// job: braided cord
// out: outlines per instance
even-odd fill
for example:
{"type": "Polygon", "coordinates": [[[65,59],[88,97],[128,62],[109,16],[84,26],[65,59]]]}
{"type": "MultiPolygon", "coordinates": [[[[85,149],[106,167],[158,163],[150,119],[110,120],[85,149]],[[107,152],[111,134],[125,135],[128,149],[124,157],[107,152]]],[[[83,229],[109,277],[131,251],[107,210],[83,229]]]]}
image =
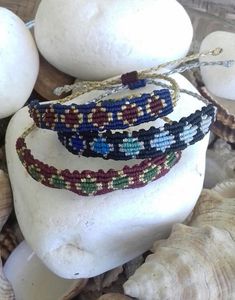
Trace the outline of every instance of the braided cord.
{"type": "MultiPolygon", "coordinates": [[[[56,95],[60,96],[64,91],[67,92],[71,91],[73,88],[77,88],[77,92],[60,100],[61,104],[62,103],[72,100],[74,98],[79,96],[92,90],[102,90],[108,87],[113,85],[120,84],[122,79],[118,78],[117,79],[100,81],[85,81],[79,82],[75,84],[74,85],[57,88],[54,91],[56,95]]],[[[153,72],[157,72],[161,70],[162,69],[171,67],[175,68],[176,65],[178,65],[186,63],[200,58],[200,57],[204,57],[209,55],[216,56],[220,55],[223,51],[223,49],[221,48],[216,48],[210,51],[206,51],[198,54],[194,54],[162,64],[159,65],[140,72],[139,73],[138,72],[140,80],[141,79],[153,76],[153,72]]]]}

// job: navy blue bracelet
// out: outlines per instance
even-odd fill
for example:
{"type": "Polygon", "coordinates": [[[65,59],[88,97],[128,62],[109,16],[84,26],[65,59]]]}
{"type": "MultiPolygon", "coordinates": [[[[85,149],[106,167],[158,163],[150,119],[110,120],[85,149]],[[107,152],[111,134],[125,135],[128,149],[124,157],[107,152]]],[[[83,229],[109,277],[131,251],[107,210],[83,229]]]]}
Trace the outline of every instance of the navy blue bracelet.
{"type": "Polygon", "coordinates": [[[172,124],[166,124],[162,127],[158,128],[152,127],[147,130],[141,129],[140,131],[126,132],[128,131],[112,133],[111,131],[101,132],[94,131],[82,133],[82,132],[76,134],[70,133],[58,132],[59,139],[68,150],[74,154],[90,157],[102,157],[107,159],[122,160],[149,158],[169,153],[171,151],[177,151],[182,150],[202,139],[208,132],[215,118],[216,108],[210,104],[208,106],[204,106],[201,110],[198,110],[189,116],[181,118],[179,122],[174,121],[172,124]]]}
{"type": "Polygon", "coordinates": [[[59,103],[53,104],[40,104],[38,100],[32,101],[29,105],[29,112],[37,127],[58,131],[72,133],[72,132],[95,131],[113,129],[125,129],[131,126],[135,126],[143,123],[152,121],[169,114],[173,111],[173,104],[171,94],[169,89],[162,89],[160,90],[155,90],[151,93],[145,93],[137,97],[127,98],[123,98],[119,100],[113,99],[105,100],[98,103],[92,102],[84,104],[78,105],[77,104],[65,105],[59,103]]]}

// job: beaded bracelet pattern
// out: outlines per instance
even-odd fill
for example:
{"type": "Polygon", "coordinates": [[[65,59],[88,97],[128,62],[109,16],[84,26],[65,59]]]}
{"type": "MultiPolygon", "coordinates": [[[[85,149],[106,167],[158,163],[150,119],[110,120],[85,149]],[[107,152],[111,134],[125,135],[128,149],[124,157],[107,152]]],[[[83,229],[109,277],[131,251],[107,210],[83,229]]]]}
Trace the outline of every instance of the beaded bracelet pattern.
{"type": "Polygon", "coordinates": [[[147,130],[142,129],[139,131],[127,132],[127,131],[113,133],[110,131],[99,133],[101,132],[92,132],[72,134],[58,132],[59,139],[68,150],[74,154],[86,156],[99,157],[103,157],[108,159],[121,160],[126,160],[135,158],[140,159],[162,155],[174,151],[182,150],[202,139],[207,134],[214,119],[216,110],[214,106],[209,104],[210,105],[206,106],[187,117],[181,118],[179,122],[174,121],[170,124],[166,124],[162,127],[158,128],[152,127],[147,130]]]}
{"type": "Polygon", "coordinates": [[[59,103],[55,104],[41,104],[37,101],[32,101],[29,105],[29,109],[30,115],[33,119],[36,125],[41,128],[64,132],[78,132],[94,130],[93,131],[108,129],[123,129],[143,123],[155,120],[160,117],[166,116],[173,111],[173,104],[171,94],[168,89],[163,89],[159,90],[155,90],[151,93],[147,93],[143,94],[139,97],[134,97],[130,99],[126,98],[119,100],[110,99],[97,103],[93,102],[81,105],[74,104],[68,105],[63,105],[59,103]]]}
{"type": "Polygon", "coordinates": [[[97,172],[89,170],[80,171],[59,170],[52,166],[50,166],[34,158],[27,146],[25,141],[25,137],[21,136],[16,143],[16,149],[20,160],[32,178],[46,186],[59,189],[65,189],[84,196],[99,195],[122,189],[132,189],[142,187],[155,180],[165,175],[179,160],[181,156],[181,152],[172,152],[167,155],[151,159],[147,159],[138,164],[131,167],[126,166],[121,170],[115,170],[111,169],[107,172],[100,170],[97,172]]]}

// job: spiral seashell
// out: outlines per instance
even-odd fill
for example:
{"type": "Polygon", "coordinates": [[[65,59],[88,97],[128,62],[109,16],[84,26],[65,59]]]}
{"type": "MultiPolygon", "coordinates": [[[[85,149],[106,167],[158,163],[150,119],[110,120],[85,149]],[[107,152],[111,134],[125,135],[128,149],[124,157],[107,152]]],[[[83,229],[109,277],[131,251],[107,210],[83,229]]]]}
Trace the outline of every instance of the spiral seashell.
{"type": "Polygon", "coordinates": [[[235,299],[235,218],[235,180],[230,180],[216,186],[213,190],[204,190],[195,208],[188,226],[180,224],[175,225],[169,238],[166,240],[157,241],[154,245],[154,253],[147,258],[146,261],[124,285],[125,293],[140,300],[197,300],[201,299],[212,300],[230,300],[235,299]]]}
{"type": "Polygon", "coordinates": [[[228,231],[235,241],[235,190],[235,179],[231,179],[217,185],[211,190],[203,190],[200,198],[194,210],[193,215],[188,225],[197,227],[212,226],[228,231]]]}
{"type": "Polygon", "coordinates": [[[11,212],[13,206],[12,203],[12,194],[9,180],[7,175],[1,170],[0,171],[0,231],[1,231],[3,226],[7,220],[11,212]]]}

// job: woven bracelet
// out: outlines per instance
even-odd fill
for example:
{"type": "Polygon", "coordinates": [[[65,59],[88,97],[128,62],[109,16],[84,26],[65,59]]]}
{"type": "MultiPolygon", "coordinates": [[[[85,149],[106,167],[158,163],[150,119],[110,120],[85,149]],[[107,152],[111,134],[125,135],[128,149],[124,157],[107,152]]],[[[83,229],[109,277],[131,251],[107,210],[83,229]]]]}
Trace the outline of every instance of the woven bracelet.
{"type": "Polygon", "coordinates": [[[131,189],[142,187],[155,180],[165,175],[179,160],[181,156],[181,152],[172,152],[167,155],[151,159],[147,159],[138,164],[131,167],[126,166],[121,170],[115,170],[111,169],[107,172],[100,170],[97,172],[89,170],[80,171],[59,170],[52,166],[50,166],[34,158],[27,146],[24,137],[19,137],[16,143],[16,149],[20,160],[27,171],[33,179],[48,187],[60,189],[65,189],[84,196],[99,195],[111,192],[116,190],[131,189]]]}
{"type": "MultiPolygon", "coordinates": [[[[38,100],[32,101],[29,105],[29,112],[37,127],[57,131],[70,133],[75,132],[93,131],[113,129],[125,129],[131,126],[135,126],[147,122],[153,121],[160,117],[163,117],[171,113],[176,102],[177,92],[178,86],[174,79],[159,75],[157,77],[165,80],[171,83],[173,92],[173,100],[171,93],[168,89],[155,90],[150,93],[144,93],[137,97],[131,96],[127,96],[121,99],[109,99],[98,102],[91,102],[79,105],[76,104],[66,105],[58,103],[40,104],[38,100]]],[[[147,81],[144,79],[138,79],[137,72],[133,72],[122,75],[123,89],[127,84],[131,90],[146,86],[147,81]],[[132,74],[136,74],[134,78],[132,74]]]]}
{"type": "MultiPolygon", "coordinates": [[[[192,64],[188,66],[188,62],[193,61],[202,56],[212,55],[217,57],[222,51],[221,47],[214,50],[192,55],[187,57],[162,64],[140,72],[133,72],[124,74],[119,78],[101,82],[95,81],[83,81],[76,85],[77,92],[61,100],[56,104],[41,104],[37,101],[32,102],[29,106],[29,112],[35,123],[38,127],[52,130],[72,133],[73,132],[120,129],[125,129],[131,126],[135,126],[147,122],[155,120],[159,117],[163,117],[171,113],[179,97],[179,87],[176,81],[168,76],[176,72],[181,72],[198,66],[198,64],[192,64]],[[100,103],[89,103],[82,105],[73,104],[69,105],[61,105],[64,103],[93,90],[103,90],[121,84],[122,88],[128,86],[131,91],[145,86],[147,82],[146,78],[164,80],[170,83],[171,95],[168,90],[154,91],[151,93],[143,94],[139,97],[132,96],[121,99],[104,100],[100,103]],[[157,73],[164,68],[172,66],[173,70],[161,74],[157,73]],[[179,68],[174,67],[179,64],[183,65],[179,68]]],[[[226,62],[218,62],[223,65],[226,62]]],[[[58,92],[62,88],[57,88],[58,92]]],[[[111,93],[107,93],[107,96],[111,93]]]]}
{"type": "Polygon", "coordinates": [[[216,119],[212,127],[212,131],[217,135],[226,141],[231,143],[235,143],[235,115],[231,114],[227,109],[212,97],[204,85],[199,88],[200,93],[211,103],[217,107],[217,114],[216,119]]]}
{"type": "Polygon", "coordinates": [[[214,119],[216,110],[213,105],[208,105],[199,110],[187,117],[182,118],[179,122],[174,121],[172,124],[166,124],[162,127],[158,128],[152,127],[147,130],[142,129],[138,131],[128,132],[126,131],[113,133],[110,131],[99,133],[101,132],[92,132],[72,134],[58,132],[59,139],[68,150],[74,154],[90,157],[100,157],[117,160],[126,160],[135,158],[140,159],[153,157],[165,154],[174,151],[184,150],[186,147],[195,143],[202,139],[207,134],[214,119]]]}

